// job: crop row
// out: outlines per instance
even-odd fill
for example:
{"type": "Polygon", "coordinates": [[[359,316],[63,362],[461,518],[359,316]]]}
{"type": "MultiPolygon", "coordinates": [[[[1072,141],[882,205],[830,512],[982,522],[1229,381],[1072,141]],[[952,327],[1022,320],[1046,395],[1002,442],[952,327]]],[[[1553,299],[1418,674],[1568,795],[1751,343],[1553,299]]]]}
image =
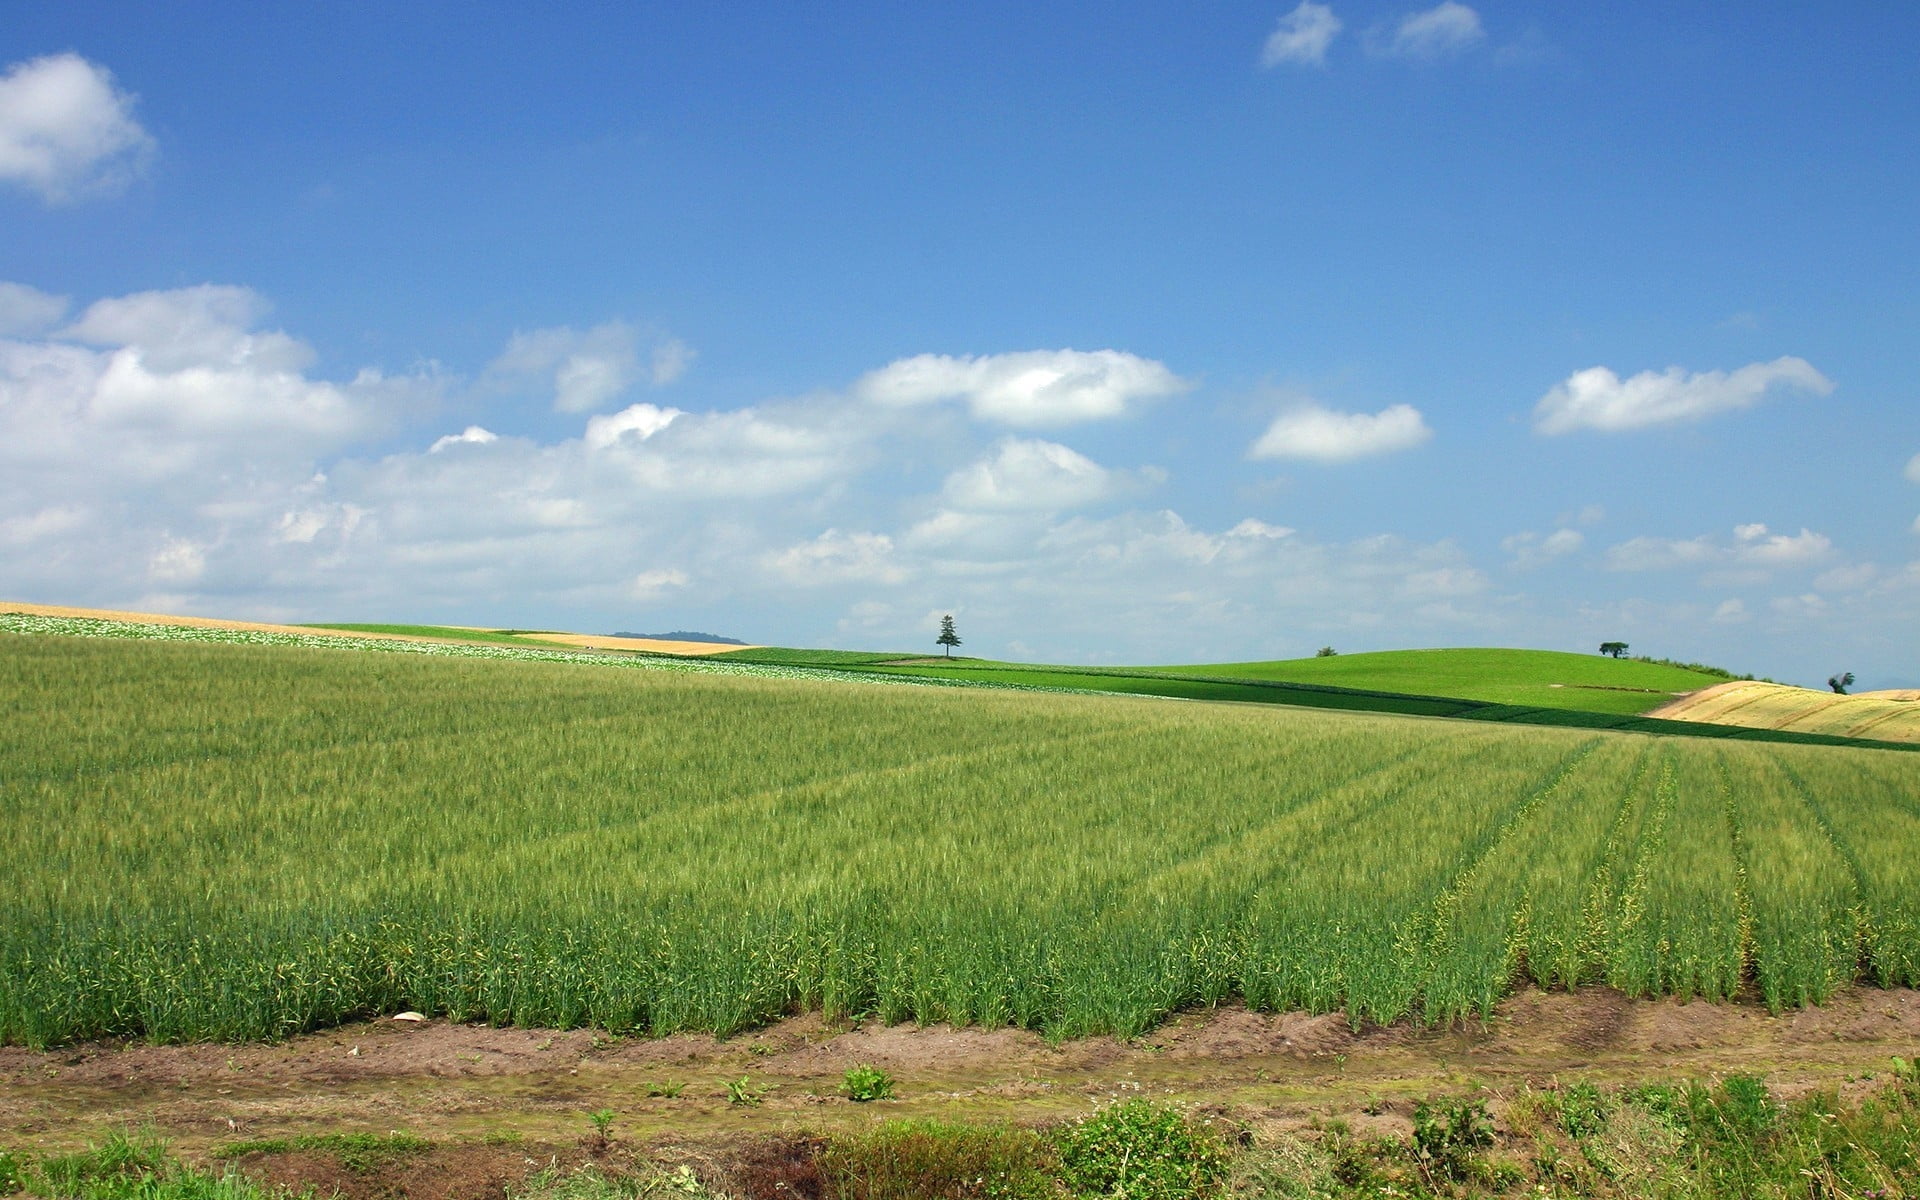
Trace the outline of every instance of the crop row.
{"type": "Polygon", "coordinates": [[[38,1044],[115,1033],[169,1039],[269,1037],[397,1008],[524,1024],[730,1031],[797,1009],[1027,1026],[1056,1035],[1138,1032],[1176,1009],[1230,998],[1379,1019],[1482,1013],[1519,980],[1722,998],[1750,989],[1774,1006],[1816,1001],[1853,979],[1885,985],[1920,981],[1920,758],[1878,751],[1741,744],[1271,708],[1173,704],[983,689],[851,688],[785,673],[588,669],[562,655],[342,653],[324,648],[0,636],[0,1039],[38,1044]]]}

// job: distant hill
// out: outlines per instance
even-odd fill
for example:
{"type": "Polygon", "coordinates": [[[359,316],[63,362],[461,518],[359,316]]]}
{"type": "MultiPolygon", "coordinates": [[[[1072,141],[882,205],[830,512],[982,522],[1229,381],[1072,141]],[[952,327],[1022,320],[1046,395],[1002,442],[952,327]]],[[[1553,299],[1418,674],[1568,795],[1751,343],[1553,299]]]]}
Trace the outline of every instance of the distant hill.
{"type": "Polygon", "coordinates": [[[640,633],[624,631],[609,635],[613,637],[736,645],[748,645],[743,640],[701,632],[687,631],[676,631],[664,633],[640,633]]]}

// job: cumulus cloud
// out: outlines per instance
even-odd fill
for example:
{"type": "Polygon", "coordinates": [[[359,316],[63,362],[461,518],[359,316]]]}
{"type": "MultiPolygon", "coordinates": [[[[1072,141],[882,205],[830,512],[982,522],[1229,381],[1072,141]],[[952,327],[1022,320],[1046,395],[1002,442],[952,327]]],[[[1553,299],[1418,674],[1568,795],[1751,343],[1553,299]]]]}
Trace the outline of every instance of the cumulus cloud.
{"type": "Polygon", "coordinates": [[[805,587],[847,582],[900,583],[907,573],[893,562],[894,544],[890,536],[868,532],[844,533],[831,527],[819,536],[776,553],[768,559],[768,565],[788,582],[805,587]]]}
{"type": "Polygon", "coordinates": [[[1274,31],[1265,42],[1262,53],[1262,66],[1272,67],[1285,63],[1324,65],[1328,47],[1343,28],[1343,23],[1335,16],[1330,6],[1303,0],[1298,6],[1280,19],[1274,31]]]}
{"type": "Polygon", "coordinates": [[[505,351],[489,366],[489,374],[500,380],[522,382],[536,379],[553,387],[555,409],[564,412],[589,412],[602,408],[644,378],[657,387],[678,380],[694,359],[694,351],[679,339],[664,337],[654,340],[643,366],[641,333],[623,321],[610,321],[583,331],[563,326],[513,334],[505,351]]]}
{"type": "Polygon", "coordinates": [[[942,493],[946,503],[963,510],[1057,510],[1076,507],[1105,498],[1116,488],[1115,474],[1065,446],[1041,440],[1006,438],[997,444],[992,455],[948,476],[942,493]]]}
{"type": "Polygon", "coordinates": [[[635,576],[629,590],[632,597],[637,601],[650,602],[658,601],[671,591],[686,587],[690,582],[690,578],[685,572],[675,568],[645,570],[635,576]]]}
{"type": "Polygon", "coordinates": [[[43,332],[58,323],[68,310],[69,303],[66,297],[50,295],[22,284],[0,281],[0,337],[32,336],[43,332]]]}
{"type": "Polygon", "coordinates": [[[1295,458],[1325,462],[1338,462],[1415,448],[1430,439],[1432,432],[1417,409],[1405,404],[1394,405],[1375,414],[1338,412],[1310,403],[1279,415],[1248,453],[1251,459],[1295,458]]]}
{"type": "Polygon", "coordinates": [[[1773,534],[1765,524],[1755,523],[1736,526],[1731,540],[1722,542],[1706,535],[1685,540],[1640,536],[1610,548],[1606,556],[1607,568],[1617,571],[1647,571],[1690,567],[1727,565],[1765,569],[1806,567],[1828,559],[1833,551],[1832,541],[1824,535],[1804,528],[1796,535],[1773,534]]]}
{"type": "Polygon", "coordinates": [[[499,436],[479,425],[470,425],[460,433],[443,436],[435,441],[429,448],[429,453],[439,453],[451,447],[463,444],[485,444],[497,441],[499,436]]]}
{"type": "Polygon", "coordinates": [[[1542,434],[1557,435],[1584,429],[1616,432],[1681,421],[1700,419],[1717,413],[1749,407],[1771,392],[1800,392],[1823,396],[1832,392],[1834,384],[1803,359],[1789,356],[1765,363],[1750,364],[1731,372],[1715,371],[1690,373],[1673,366],[1662,372],[1644,371],[1623,381],[1606,366],[1580,370],[1542,397],[1535,409],[1535,429],[1542,434]]]}
{"type": "Polygon", "coordinates": [[[85,195],[116,191],[141,171],[153,150],[153,141],[132,115],[134,98],[116,88],[110,71],[69,52],[15,63],[0,78],[0,181],[27,188],[49,203],[63,203],[85,195]]]}
{"type": "Polygon", "coordinates": [[[1427,60],[1433,60],[1457,54],[1481,42],[1485,35],[1479,15],[1472,7],[1450,0],[1445,0],[1434,8],[1406,15],[1389,28],[1377,28],[1372,35],[1369,42],[1374,52],[1385,56],[1427,60]]]}
{"type": "Polygon", "coordinates": [[[1056,426],[1120,416],[1139,403],[1184,392],[1192,386],[1158,362],[1111,349],[1088,352],[1067,349],[959,357],[929,354],[898,360],[859,379],[854,392],[872,403],[889,407],[909,407],[953,400],[964,401],[975,417],[1024,428],[1056,426]]]}
{"type": "Polygon", "coordinates": [[[1501,548],[1511,556],[1516,567],[1526,569],[1537,567],[1572,554],[1584,545],[1585,536],[1576,529],[1562,528],[1543,536],[1530,531],[1516,534],[1502,540],[1501,548]]]}
{"type": "Polygon", "coordinates": [[[344,384],[309,378],[303,371],[313,358],[310,348],[285,333],[252,329],[266,306],[247,289],[206,286],[101,300],[49,340],[0,343],[0,395],[7,402],[11,432],[28,437],[12,453],[26,459],[84,442],[100,452],[111,446],[123,458],[101,462],[139,474],[184,468],[229,454],[300,457],[347,443],[378,428],[396,392],[411,385],[367,370],[344,384]]]}
{"type": "Polygon", "coordinates": [[[1904,473],[1906,479],[1911,482],[1920,484],[1920,453],[1917,453],[1906,465],[1904,473]]]}
{"type": "Polygon", "coordinates": [[[679,409],[663,408],[647,403],[639,403],[613,414],[594,416],[587,422],[584,439],[587,446],[594,449],[604,449],[617,445],[623,438],[631,436],[637,441],[643,442],[667,427],[683,414],[679,409]]]}

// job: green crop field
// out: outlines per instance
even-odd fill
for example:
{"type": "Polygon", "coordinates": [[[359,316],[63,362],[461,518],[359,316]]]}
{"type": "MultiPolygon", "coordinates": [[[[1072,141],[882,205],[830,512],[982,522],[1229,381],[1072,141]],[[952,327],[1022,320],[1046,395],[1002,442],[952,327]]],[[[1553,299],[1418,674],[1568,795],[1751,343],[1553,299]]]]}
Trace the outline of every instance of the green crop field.
{"type": "Polygon", "coordinates": [[[1131,1035],[1180,1008],[1241,996],[1254,1006],[1438,1019],[1482,1011],[1521,979],[1722,998],[1748,987],[1774,1007],[1820,999],[1843,982],[1920,983],[1920,756],[1865,749],[1742,743],[1267,707],[772,677],[745,668],[441,646],[428,653],[13,634],[0,632],[0,1041],[40,1044],[117,1033],[163,1040],[264,1038],[405,1007],[466,1019],[639,1031],[736,1030],[797,1009],[1131,1035]]]}
{"type": "Polygon", "coordinates": [[[1853,729],[1783,728],[1641,715],[1675,700],[1677,693],[1722,682],[1726,677],[1662,664],[1538,650],[1462,649],[1386,652],[1275,662],[1158,667],[1086,667],[1021,664],[986,660],[762,647],[713,655],[713,661],[801,667],[899,679],[1323,708],[1348,711],[1459,718],[1478,721],[1813,744],[1913,747],[1911,739],[1882,736],[1879,725],[1853,729]]]}
{"type": "Polygon", "coordinates": [[[1443,698],[1530,708],[1550,708],[1614,714],[1640,714],[1670,703],[1679,695],[1725,682],[1725,676],[1654,663],[1554,651],[1503,649],[1439,649],[1377,652],[1279,661],[1155,667],[1078,667],[1004,663],[970,658],[948,661],[893,654],[760,648],[719,655],[738,661],[830,666],[883,666],[891,672],[929,676],[1005,678],[1081,688],[1227,699],[1260,699],[1259,684],[1281,683],[1360,692],[1443,698]],[[1186,691],[1171,690],[1154,681],[1188,685],[1186,691]],[[1212,692],[1199,691],[1201,684],[1212,684],[1212,692]]]}

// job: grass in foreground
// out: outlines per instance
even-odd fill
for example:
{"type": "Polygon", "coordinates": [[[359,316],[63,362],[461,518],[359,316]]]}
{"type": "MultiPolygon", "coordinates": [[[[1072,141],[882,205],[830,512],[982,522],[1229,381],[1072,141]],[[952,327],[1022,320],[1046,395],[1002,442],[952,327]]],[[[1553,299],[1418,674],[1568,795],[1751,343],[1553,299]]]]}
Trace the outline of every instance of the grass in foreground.
{"type": "MultiPolygon", "coordinates": [[[[527,1177],[506,1189],[512,1200],[726,1200],[743,1196],[814,1195],[829,1200],[1361,1200],[1390,1197],[1442,1200],[1488,1196],[1590,1198],[1686,1197],[1695,1200],[1814,1197],[1890,1200],[1911,1197],[1920,1174],[1920,1084],[1910,1063],[1895,1059],[1892,1071],[1843,1095],[1827,1090],[1783,1101],[1755,1075],[1645,1083],[1616,1089],[1575,1082],[1496,1099],[1478,1094],[1434,1096],[1411,1107],[1409,1132],[1364,1134],[1338,1118],[1313,1122],[1307,1129],[1265,1133],[1136,1097],[1046,1128],[896,1120],[825,1139],[789,1134],[739,1146],[695,1168],[607,1154],[604,1140],[584,1167],[525,1158],[527,1177]]],[[[0,1152],[0,1193],[23,1186],[43,1195],[103,1200],[263,1200],[289,1194],[232,1174],[216,1175],[182,1165],[154,1138],[117,1136],[88,1151],[36,1161],[0,1152]]],[[[221,1157],[288,1152],[252,1144],[228,1149],[221,1157]]],[[[369,1193],[385,1188],[377,1164],[367,1164],[369,1193]]]]}
{"type": "Polygon", "coordinates": [[[1487,1009],[1521,976],[1555,987],[1605,981],[1632,993],[1726,998],[1750,980],[1775,1007],[1817,1000],[1856,975],[1882,985],[1920,982],[1920,759],[1886,752],[1716,743],[1265,708],[1167,705],[989,691],[869,687],[541,661],[12,636],[0,638],[0,839],[0,1039],[37,1044],[112,1034],[171,1040],[264,1038],[405,1008],[466,1020],[633,1031],[736,1030],[797,1010],[1036,1028],[1054,1036],[1139,1032],[1177,1009],[1240,995],[1255,1007],[1442,1019],[1487,1009]]]}

